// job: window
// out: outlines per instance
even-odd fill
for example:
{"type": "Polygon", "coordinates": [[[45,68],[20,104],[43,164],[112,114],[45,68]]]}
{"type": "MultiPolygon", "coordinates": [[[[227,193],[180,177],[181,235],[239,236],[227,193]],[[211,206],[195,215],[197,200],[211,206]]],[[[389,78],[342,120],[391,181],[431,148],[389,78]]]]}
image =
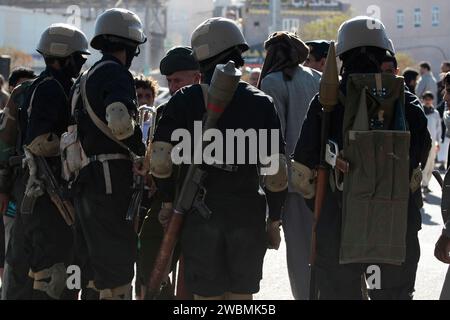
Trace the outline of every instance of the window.
{"type": "Polygon", "coordinates": [[[415,8],[414,11],[414,27],[421,27],[422,22],[421,15],[421,9],[419,8],[415,8]]]}
{"type": "Polygon", "coordinates": [[[439,8],[440,7],[435,6],[433,7],[432,8],[432,26],[437,27],[435,26],[439,26],[440,13],[439,8]]]}
{"type": "Polygon", "coordinates": [[[403,28],[404,26],[404,14],[403,10],[399,9],[401,10],[397,10],[397,28],[403,28]]]}
{"type": "Polygon", "coordinates": [[[286,18],[285,20],[284,18],[282,22],[283,30],[291,32],[298,32],[298,31],[300,24],[299,19],[290,19],[286,18]]]}

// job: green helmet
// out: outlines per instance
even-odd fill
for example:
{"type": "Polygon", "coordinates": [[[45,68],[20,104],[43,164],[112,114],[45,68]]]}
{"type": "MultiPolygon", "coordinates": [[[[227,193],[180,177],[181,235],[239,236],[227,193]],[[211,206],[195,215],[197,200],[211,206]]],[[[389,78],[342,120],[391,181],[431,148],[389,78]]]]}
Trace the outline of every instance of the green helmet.
{"type": "Polygon", "coordinates": [[[242,32],[236,23],[232,20],[220,17],[218,18],[211,18],[205,21],[196,28],[192,34],[191,39],[191,46],[194,52],[195,58],[200,62],[213,57],[233,47],[240,47],[243,52],[249,49],[249,47],[242,32]]]}
{"type": "Polygon", "coordinates": [[[83,32],[77,28],[69,24],[57,23],[49,26],[42,34],[36,50],[45,57],[53,57],[62,58],[67,57],[74,53],[78,52],[84,54],[90,54],[88,47],[89,47],[87,38],[83,32]]]}
{"type": "Polygon", "coordinates": [[[388,51],[393,55],[396,53],[392,41],[387,36],[384,25],[380,20],[366,16],[359,16],[344,22],[339,28],[336,47],[336,55],[339,56],[348,51],[355,48],[369,46],[377,47],[388,51]]]}
{"type": "Polygon", "coordinates": [[[120,8],[112,8],[101,14],[96,20],[94,37],[91,42],[91,46],[95,49],[100,50],[102,49],[102,39],[104,36],[108,36],[124,40],[125,42],[130,41],[133,43],[140,44],[145,43],[147,39],[144,33],[143,25],[139,17],[131,11],[120,8]]]}

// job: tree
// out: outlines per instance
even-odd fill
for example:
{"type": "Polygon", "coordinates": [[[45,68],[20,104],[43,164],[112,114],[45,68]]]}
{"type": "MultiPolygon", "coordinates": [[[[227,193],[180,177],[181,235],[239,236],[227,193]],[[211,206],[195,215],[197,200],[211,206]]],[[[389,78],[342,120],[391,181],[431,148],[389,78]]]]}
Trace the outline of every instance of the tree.
{"type": "Polygon", "coordinates": [[[336,40],[337,33],[340,26],[343,22],[351,18],[347,13],[340,13],[334,15],[325,17],[311,22],[305,25],[304,28],[299,30],[299,35],[303,41],[307,41],[320,39],[329,40],[336,40]]]}
{"type": "Polygon", "coordinates": [[[404,52],[397,52],[395,56],[396,56],[397,61],[399,70],[400,70],[400,74],[408,67],[413,67],[417,66],[417,62],[408,54],[404,52]]]}
{"type": "Polygon", "coordinates": [[[11,70],[17,67],[32,67],[33,65],[33,60],[32,56],[14,48],[8,47],[3,47],[1,48],[0,49],[0,55],[7,55],[11,57],[11,70]]]}

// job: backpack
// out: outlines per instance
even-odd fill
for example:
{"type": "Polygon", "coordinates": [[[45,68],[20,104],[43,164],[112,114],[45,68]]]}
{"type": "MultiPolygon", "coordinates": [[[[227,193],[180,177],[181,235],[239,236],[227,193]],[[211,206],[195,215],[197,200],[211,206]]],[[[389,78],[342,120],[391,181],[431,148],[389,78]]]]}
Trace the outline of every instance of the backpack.
{"type": "Polygon", "coordinates": [[[349,76],[344,104],[345,108],[344,114],[343,133],[344,140],[343,157],[348,161],[350,170],[344,176],[343,204],[340,257],[340,263],[385,263],[398,265],[404,262],[406,254],[406,235],[410,184],[409,159],[410,135],[405,117],[404,79],[390,74],[353,74],[349,76]]]}
{"type": "Polygon", "coordinates": [[[3,110],[0,111],[0,163],[6,165],[8,162],[10,157],[16,155],[16,148],[22,143],[18,141],[20,131],[19,118],[20,109],[24,106],[30,93],[30,89],[34,81],[30,80],[23,83],[14,89],[6,106],[3,110]]]}

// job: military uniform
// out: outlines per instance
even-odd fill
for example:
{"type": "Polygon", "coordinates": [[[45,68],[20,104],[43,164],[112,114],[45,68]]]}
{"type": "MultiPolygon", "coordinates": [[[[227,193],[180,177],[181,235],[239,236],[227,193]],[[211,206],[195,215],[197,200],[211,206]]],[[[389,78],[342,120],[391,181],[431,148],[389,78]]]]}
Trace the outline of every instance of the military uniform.
{"type": "MultiPolygon", "coordinates": [[[[361,277],[366,272],[369,264],[357,263],[340,264],[340,250],[342,230],[343,208],[343,193],[327,184],[326,193],[317,227],[316,285],[319,299],[362,299],[361,277]]],[[[386,264],[375,264],[380,267],[381,275],[381,288],[369,290],[370,299],[411,299],[414,291],[415,277],[420,254],[419,244],[417,234],[421,226],[420,204],[421,197],[419,188],[414,194],[410,194],[407,210],[406,255],[404,262],[400,265],[386,264]]],[[[322,119],[323,113],[318,94],[312,101],[293,155],[295,162],[302,164],[309,168],[315,168],[320,164],[322,119]]],[[[425,162],[430,145],[426,119],[417,97],[405,90],[405,116],[410,132],[409,165],[409,172],[411,178],[413,170],[425,162]]],[[[344,145],[344,106],[340,101],[331,113],[329,134],[327,138],[337,143],[341,151],[344,145]]],[[[339,89],[345,99],[349,74],[344,71],[339,89]]],[[[392,46],[377,43],[372,46],[377,46],[393,52],[392,46]]],[[[314,205],[310,199],[309,204],[312,209],[314,205]]]]}
{"type": "MultiPolygon", "coordinates": [[[[133,225],[124,220],[131,199],[133,179],[131,158],[125,159],[108,161],[112,193],[107,194],[107,189],[103,163],[95,160],[81,170],[75,185],[75,204],[83,235],[87,245],[90,263],[94,273],[91,279],[97,289],[114,288],[129,282],[133,279],[137,248],[137,240],[133,225]]],[[[104,56],[99,63],[110,61],[113,62],[100,68],[87,81],[87,97],[95,113],[105,122],[105,107],[115,102],[123,102],[131,112],[137,112],[136,97],[132,75],[118,60],[111,56],[104,56]]],[[[76,110],[76,119],[83,149],[88,157],[93,159],[97,156],[103,154],[118,154],[129,155],[127,151],[106,136],[97,128],[83,108],[80,100],[76,110]]],[[[137,126],[134,135],[123,142],[136,154],[143,155],[145,151],[140,130],[137,126]]]]}
{"type": "Polygon", "coordinates": [[[53,24],[46,29],[41,36],[37,50],[44,58],[47,66],[44,72],[30,84],[24,84],[13,92],[14,99],[18,99],[18,124],[17,151],[18,156],[10,159],[14,171],[12,195],[18,207],[16,219],[7,253],[8,273],[4,292],[2,292],[2,299],[62,299],[66,284],[66,267],[73,261],[73,235],[72,230],[48,194],[45,186],[37,182],[44,173],[39,171],[43,168],[36,167],[35,158],[40,157],[45,162],[55,179],[57,184],[61,184],[61,162],[59,156],[59,139],[68,126],[70,110],[68,99],[73,77],[77,77],[86,59],[82,56],[90,54],[86,37],[81,31],[72,26],[64,24],[53,24]],[[21,205],[24,197],[36,199],[34,205],[26,215],[21,205]],[[20,165],[23,154],[29,167],[25,169],[20,165]],[[31,189],[41,191],[32,194],[31,189]]]}
{"type": "Polygon", "coordinates": [[[139,45],[147,40],[142,31],[142,25],[138,17],[131,11],[115,8],[106,11],[97,18],[95,35],[91,42],[92,47],[103,52],[103,57],[83,76],[77,82],[72,93],[72,102],[75,106],[74,114],[81,145],[88,161],[80,171],[74,184],[74,199],[78,222],[77,243],[78,255],[84,270],[84,280],[89,282],[88,287],[100,291],[100,299],[131,299],[131,282],[134,276],[134,265],[137,253],[137,237],[133,224],[127,221],[126,217],[133,191],[133,157],[145,155],[145,147],[142,141],[142,133],[138,125],[134,125],[137,112],[137,100],[133,77],[128,69],[139,45]],[[113,55],[117,51],[124,51],[126,55],[125,64],[113,55]],[[103,125],[99,125],[89,112],[93,113],[103,125]],[[105,134],[101,126],[105,127],[109,134],[105,134]]]}
{"type": "MultiPolygon", "coordinates": [[[[361,299],[361,276],[368,266],[360,265],[339,265],[339,259],[342,203],[342,192],[333,192],[329,186],[317,228],[317,284],[323,299],[361,299]]],[[[383,265],[381,268],[382,290],[375,290],[371,293],[371,297],[385,299],[407,299],[413,296],[416,270],[420,255],[420,251],[417,233],[421,227],[421,220],[420,209],[415,201],[417,195],[411,195],[408,210],[407,250],[405,263],[401,266],[383,265]]],[[[322,109],[317,96],[312,102],[303,126],[301,135],[294,154],[294,160],[314,169],[319,163],[320,147],[321,117],[322,109]]],[[[428,147],[426,119],[421,109],[419,101],[411,93],[406,92],[406,118],[410,127],[411,134],[410,167],[411,171],[419,165],[423,153],[428,147]]],[[[331,115],[331,125],[330,139],[338,143],[339,147],[343,147],[342,130],[344,107],[339,103],[331,115]]],[[[310,203],[311,209],[314,204],[310,203]]],[[[342,90],[344,85],[340,85],[342,90]]]]}
{"type": "MultiPolygon", "coordinates": [[[[212,212],[211,218],[207,220],[194,210],[186,216],[181,242],[182,253],[185,259],[186,283],[188,290],[200,296],[218,296],[225,292],[242,293],[255,293],[259,291],[259,282],[262,277],[262,264],[267,246],[265,230],[266,210],[266,197],[259,192],[259,178],[256,165],[239,165],[237,171],[231,172],[205,166],[208,174],[205,184],[207,191],[206,204],[212,212]]],[[[260,91],[241,81],[232,101],[220,119],[217,128],[223,133],[228,129],[280,129],[280,123],[271,99],[260,91]]],[[[181,90],[168,102],[156,131],[154,141],[171,142],[171,133],[178,128],[186,128],[192,135],[194,121],[201,121],[205,111],[202,90],[198,84],[181,90]]],[[[281,208],[284,198],[284,193],[267,193],[267,200],[269,204],[269,215],[274,221],[279,220],[281,208]]],[[[165,197],[164,202],[170,202],[174,200],[173,188],[161,183],[157,186],[165,197]]],[[[281,142],[278,152],[283,153],[285,143],[281,142]]]]}

